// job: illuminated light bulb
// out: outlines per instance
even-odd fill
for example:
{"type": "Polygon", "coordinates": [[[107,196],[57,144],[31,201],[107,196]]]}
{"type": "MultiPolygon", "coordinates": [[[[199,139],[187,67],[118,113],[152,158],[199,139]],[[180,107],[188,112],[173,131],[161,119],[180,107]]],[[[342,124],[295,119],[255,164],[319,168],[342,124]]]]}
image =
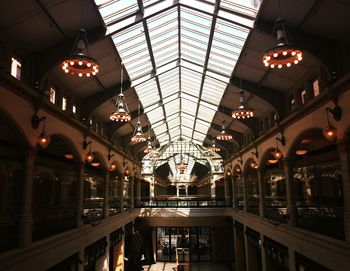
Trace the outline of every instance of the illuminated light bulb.
{"type": "Polygon", "coordinates": [[[86,156],[85,159],[87,163],[91,163],[93,161],[94,157],[93,153],[89,152],[86,156]]]}
{"type": "Polygon", "coordinates": [[[270,67],[273,68],[276,66],[273,64],[272,63],[270,67]]]}
{"type": "Polygon", "coordinates": [[[67,69],[65,69],[65,73],[69,73],[69,70],[67,69]]]}
{"type": "Polygon", "coordinates": [[[96,72],[92,72],[92,75],[96,75],[96,72]]]}
{"type": "Polygon", "coordinates": [[[300,62],[298,60],[294,60],[294,64],[298,64],[300,62]]]}
{"type": "Polygon", "coordinates": [[[49,145],[50,141],[50,136],[46,135],[43,131],[38,138],[38,143],[42,148],[46,148],[49,145]]]}
{"type": "Polygon", "coordinates": [[[274,52],[273,57],[277,58],[278,57],[278,53],[275,53],[274,52]]]}
{"type": "Polygon", "coordinates": [[[337,135],[337,130],[334,126],[330,125],[324,129],[323,133],[326,139],[330,141],[336,140],[335,139],[337,135]]]}
{"type": "Polygon", "coordinates": [[[70,61],[70,65],[73,66],[74,65],[74,61],[70,61]]]}
{"type": "Polygon", "coordinates": [[[282,64],[279,64],[278,67],[280,70],[282,68],[282,64]]]}
{"type": "Polygon", "coordinates": [[[77,63],[81,66],[83,63],[84,62],[80,61],[77,63]]]}
{"type": "Polygon", "coordinates": [[[292,51],[291,55],[294,56],[296,55],[296,52],[294,51],[292,51]]]}
{"type": "Polygon", "coordinates": [[[287,55],[287,51],[283,51],[284,52],[282,53],[285,57],[287,55]]]}
{"type": "Polygon", "coordinates": [[[268,63],[267,59],[265,59],[264,58],[263,63],[267,64],[265,63],[268,63]]]}
{"type": "Polygon", "coordinates": [[[298,53],[297,56],[298,57],[302,57],[302,53],[298,53]]]}
{"type": "Polygon", "coordinates": [[[78,77],[82,77],[83,74],[81,73],[77,74],[80,76],[78,77]]]}
{"type": "Polygon", "coordinates": [[[286,65],[287,67],[291,67],[291,63],[287,63],[286,65]]]}
{"type": "Polygon", "coordinates": [[[265,65],[267,67],[270,65],[266,62],[265,65]]]}
{"type": "Polygon", "coordinates": [[[268,61],[271,60],[271,56],[267,56],[266,58],[268,61]]]}
{"type": "Polygon", "coordinates": [[[298,59],[300,62],[303,58],[302,57],[298,57],[298,59]]]}
{"type": "Polygon", "coordinates": [[[87,64],[87,67],[91,67],[91,63],[89,61],[87,64]]]}
{"type": "Polygon", "coordinates": [[[90,77],[90,73],[87,73],[86,76],[89,77],[90,77]]]}

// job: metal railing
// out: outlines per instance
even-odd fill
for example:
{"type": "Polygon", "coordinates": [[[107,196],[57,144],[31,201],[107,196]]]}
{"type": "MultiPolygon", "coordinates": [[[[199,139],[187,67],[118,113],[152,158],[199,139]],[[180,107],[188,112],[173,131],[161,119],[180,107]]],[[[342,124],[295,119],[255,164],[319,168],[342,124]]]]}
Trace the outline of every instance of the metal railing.
{"type": "Polygon", "coordinates": [[[136,207],[145,208],[198,208],[203,208],[228,207],[232,207],[231,203],[227,205],[225,200],[192,200],[194,199],[188,200],[184,199],[182,200],[178,199],[180,200],[146,200],[148,201],[141,200],[140,204],[141,205],[136,207]]]}

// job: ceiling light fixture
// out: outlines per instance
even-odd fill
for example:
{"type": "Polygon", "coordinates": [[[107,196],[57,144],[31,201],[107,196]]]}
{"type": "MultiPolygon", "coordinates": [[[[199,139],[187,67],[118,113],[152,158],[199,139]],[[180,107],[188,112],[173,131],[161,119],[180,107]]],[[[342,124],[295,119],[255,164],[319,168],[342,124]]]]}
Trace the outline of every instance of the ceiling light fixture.
{"type": "Polygon", "coordinates": [[[216,136],[217,140],[227,141],[232,139],[232,135],[228,134],[225,129],[226,129],[226,121],[224,120],[222,120],[222,129],[220,133],[216,136]]]}
{"type": "Polygon", "coordinates": [[[131,139],[132,142],[134,142],[138,143],[146,141],[146,138],[144,134],[143,135],[142,127],[140,119],[140,101],[138,104],[138,119],[137,126],[134,131],[134,133],[131,139]]]}
{"type": "Polygon", "coordinates": [[[99,71],[99,65],[97,61],[90,56],[89,45],[86,30],[82,28],[83,24],[83,20],[84,0],[81,0],[81,28],[79,31],[75,40],[71,51],[69,57],[63,60],[61,64],[62,69],[65,73],[73,75],[77,75],[81,77],[85,76],[88,77],[96,75],[99,71]],[[87,50],[85,55],[84,50],[87,50]]]}
{"type": "Polygon", "coordinates": [[[214,152],[219,152],[220,150],[220,146],[219,148],[216,144],[216,141],[214,137],[212,140],[212,144],[208,149],[209,151],[214,152]]]}
{"type": "Polygon", "coordinates": [[[131,120],[131,116],[130,116],[128,107],[123,93],[122,94],[123,88],[123,68],[124,66],[122,62],[121,67],[121,75],[120,90],[120,94],[119,94],[116,102],[115,103],[116,108],[114,112],[112,113],[110,113],[110,120],[118,122],[126,122],[131,120]]]}
{"type": "Polygon", "coordinates": [[[276,46],[264,52],[262,59],[263,62],[266,67],[275,68],[290,67],[294,64],[298,64],[303,58],[303,54],[302,50],[293,46],[289,43],[283,19],[281,19],[280,14],[280,1],[278,1],[278,17],[275,23],[272,33],[273,36],[276,36],[278,42],[276,46]]]}
{"type": "Polygon", "coordinates": [[[241,87],[239,92],[240,98],[240,104],[237,110],[234,110],[232,113],[232,117],[235,119],[248,119],[254,117],[254,110],[246,107],[246,103],[244,95],[244,92],[241,87]]]}
{"type": "Polygon", "coordinates": [[[307,153],[308,151],[308,149],[306,147],[302,146],[301,146],[295,151],[296,155],[303,155],[307,153]]]}
{"type": "Polygon", "coordinates": [[[147,141],[147,145],[145,149],[144,148],[144,153],[148,154],[149,153],[153,151],[154,150],[151,138],[150,122],[149,124],[148,122],[148,131],[149,135],[147,139],[148,143],[147,141]]]}

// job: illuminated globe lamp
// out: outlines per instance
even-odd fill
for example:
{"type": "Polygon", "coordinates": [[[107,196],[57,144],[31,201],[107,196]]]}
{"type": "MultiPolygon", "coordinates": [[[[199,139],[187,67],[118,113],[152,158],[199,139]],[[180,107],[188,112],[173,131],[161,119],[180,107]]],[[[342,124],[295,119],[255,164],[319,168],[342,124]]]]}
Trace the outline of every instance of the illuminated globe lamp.
{"type": "Polygon", "coordinates": [[[251,159],[250,164],[249,164],[252,169],[257,169],[258,167],[258,166],[257,162],[253,159],[251,159]]]}
{"type": "Polygon", "coordinates": [[[91,163],[94,159],[95,156],[94,155],[91,151],[91,148],[85,157],[85,161],[88,163],[91,163]]]}
{"type": "Polygon", "coordinates": [[[239,95],[240,93],[240,104],[237,110],[234,110],[232,113],[232,117],[235,119],[248,119],[254,117],[254,110],[247,108],[244,99],[244,95],[243,90],[240,90],[239,95]]]}
{"type": "Polygon", "coordinates": [[[42,148],[46,148],[49,145],[50,141],[50,136],[45,133],[45,131],[44,131],[39,135],[38,139],[38,143],[42,148]]]}
{"type": "Polygon", "coordinates": [[[226,174],[226,176],[230,177],[232,174],[230,170],[228,170],[226,174]]]}
{"type": "Polygon", "coordinates": [[[224,119],[222,122],[222,129],[220,133],[216,136],[217,140],[226,141],[232,140],[232,135],[228,134],[225,129],[226,129],[226,123],[224,119]]]}
{"type": "Polygon", "coordinates": [[[273,150],[272,155],[277,161],[277,162],[281,159],[283,158],[283,154],[280,150],[278,146],[278,142],[276,139],[276,147],[274,151],[273,150]]]}
{"type": "Polygon", "coordinates": [[[117,166],[114,160],[110,165],[108,169],[110,172],[111,170],[111,172],[116,170],[117,166]]]}
{"type": "Polygon", "coordinates": [[[134,134],[132,138],[131,139],[132,142],[134,142],[138,143],[146,141],[146,138],[142,131],[141,123],[140,120],[137,122],[137,126],[135,130],[134,129],[134,134]]]}
{"type": "Polygon", "coordinates": [[[324,129],[323,130],[323,134],[325,138],[329,141],[334,141],[336,139],[337,135],[337,130],[332,124],[328,123],[328,126],[324,129]]]}
{"type": "Polygon", "coordinates": [[[70,56],[63,60],[61,64],[62,69],[65,73],[73,75],[77,75],[81,77],[85,76],[88,77],[96,75],[99,71],[99,64],[95,59],[90,56],[89,47],[86,31],[82,28],[78,33],[71,51],[70,56]],[[86,50],[87,54],[84,53],[84,50],[86,50]]]}
{"type": "Polygon", "coordinates": [[[146,148],[144,149],[144,153],[148,154],[149,153],[153,151],[153,147],[152,144],[151,139],[152,138],[148,137],[148,142],[146,148]]]}
{"type": "Polygon", "coordinates": [[[297,48],[293,46],[288,42],[288,38],[285,30],[284,21],[280,18],[278,18],[275,23],[275,26],[273,31],[273,35],[276,35],[278,42],[276,46],[268,50],[263,54],[262,61],[266,67],[275,68],[291,67],[294,64],[298,64],[303,58],[303,54],[302,50],[297,48]]]}

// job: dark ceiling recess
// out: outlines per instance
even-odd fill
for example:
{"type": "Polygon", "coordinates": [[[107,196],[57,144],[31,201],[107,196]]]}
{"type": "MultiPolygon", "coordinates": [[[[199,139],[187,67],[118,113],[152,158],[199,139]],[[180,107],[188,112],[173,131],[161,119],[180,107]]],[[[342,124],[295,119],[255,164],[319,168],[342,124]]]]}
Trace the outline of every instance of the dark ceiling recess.
{"type": "Polygon", "coordinates": [[[195,162],[195,164],[194,166],[191,174],[195,175],[199,180],[203,178],[209,172],[210,168],[210,166],[208,162],[206,165],[203,165],[199,163],[195,162]]]}

